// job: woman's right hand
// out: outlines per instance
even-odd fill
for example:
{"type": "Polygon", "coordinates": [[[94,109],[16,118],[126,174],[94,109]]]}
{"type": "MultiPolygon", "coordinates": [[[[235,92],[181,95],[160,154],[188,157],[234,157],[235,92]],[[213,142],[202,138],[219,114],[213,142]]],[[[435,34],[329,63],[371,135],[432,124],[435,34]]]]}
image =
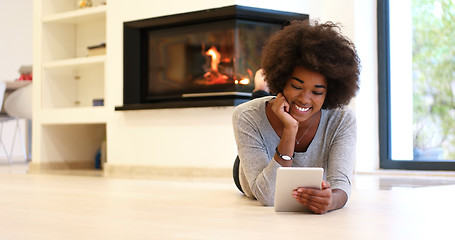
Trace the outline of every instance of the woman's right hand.
{"type": "MultiPolygon", "coordinates": [[[[281,139],[279,144],[277,148],[282,155],[292,156],[294,152],[295,137],[297,133],[298,129],[298,121],[292,117],[289,112],[290,106],[283,94],[279,93],[276,97],[272,103],[271,108],[272,112],[276,115],[279,120],[283,123],[284,127],[280,137],[281,139]]],[[[284,167],[292,167],[292,161],[283,160],[276,154],[274,158],[277,163],[284,167]]]]}
{"type": "Polygon", "coordinates": [[[281,121],[284,125],[286,129],[288,127],[293,128],[298,127],[298,121],[294,118],[293,118],[289,112],[290,110],[290,105],[287,100],[282,93],[279,93],[276,97],[271,108],[272,110],[281,121]]]}

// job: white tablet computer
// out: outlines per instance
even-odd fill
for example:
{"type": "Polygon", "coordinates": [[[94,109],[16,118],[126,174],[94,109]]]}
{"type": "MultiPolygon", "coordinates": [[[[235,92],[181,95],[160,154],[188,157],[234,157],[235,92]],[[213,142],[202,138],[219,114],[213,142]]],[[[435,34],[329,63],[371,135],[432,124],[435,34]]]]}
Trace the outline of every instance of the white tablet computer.
{"type": "Polygon", "coordinates": [[[292,191],[299,187],[305,187],[316,188],[321,189],[321,187],[323,176],[323,168],[311,167],[281,167],[277,169],[275,192],[275,196],[274,205],[275,211],[280,212],[310,211],[304,206],[295,199],[292,195],[292,191]]]}

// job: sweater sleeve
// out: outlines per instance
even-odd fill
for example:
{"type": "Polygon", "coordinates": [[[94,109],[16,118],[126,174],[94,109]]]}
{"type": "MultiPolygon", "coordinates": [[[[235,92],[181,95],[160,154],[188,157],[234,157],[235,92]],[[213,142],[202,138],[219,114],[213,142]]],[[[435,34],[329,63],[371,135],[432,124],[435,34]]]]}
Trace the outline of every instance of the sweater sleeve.
{"type": "Polygon", "coordinates": [[[256,198],[262,205],[268,206],[273,205],[274,201],[275,188],[276,172],[277,168],[280,166],[268,152],[267,148],[264,143],[264,137],[261,132],[259,119],[255,112],[250,109],[238,108],[234,111],[233,118],[233,123],[234,133],[237,145],[240,162],[240,168],[247,181],[242,182],[241,180],[242,187],[248,197],[256,198]]]}
{"type": "Polygon", "coordinates": [[[341,189],[346,193],[349,198],[350,195],[352,178],[354,169],[356,152],[356,139],[357,133],[356,122],[354,114],[350,109],[346,108],[337,119],[337,123],[332,125],[334,128],[334,135],[330,144],[330,151],[328,157],[327,170],[327,180],[330,184],[332,189],[341,189]]]}

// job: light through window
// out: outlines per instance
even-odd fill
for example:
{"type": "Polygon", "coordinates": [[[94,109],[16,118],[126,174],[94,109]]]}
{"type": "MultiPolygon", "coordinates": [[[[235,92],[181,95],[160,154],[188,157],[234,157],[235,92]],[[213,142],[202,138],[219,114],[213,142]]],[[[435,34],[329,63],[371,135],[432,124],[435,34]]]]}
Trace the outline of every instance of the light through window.
{"type": "Polygon", "coordinates": [[[455,0],[402,0],[398,1],[378,1],[378,37],[379,51],[389,51],[379,59],[380,83],[385,86],[385,91],[380,94],[380,99],[386,111],[381,113],[382,126],[381,131],[386,131],[381,140],[381,166],[388,168],[437,169],[445,169],[453,165],[438,165],[438,163],[447,162],[455,163],[455,35],[455,0]],[[383,159],[390,162],[384,164],[383,159]],[[381,76],[381,70],[386,73],[381,76]],[[437,164],[432,167],[428,164],[437,164]],[[408,162],[402,164],[398,162],[408,162]]]}

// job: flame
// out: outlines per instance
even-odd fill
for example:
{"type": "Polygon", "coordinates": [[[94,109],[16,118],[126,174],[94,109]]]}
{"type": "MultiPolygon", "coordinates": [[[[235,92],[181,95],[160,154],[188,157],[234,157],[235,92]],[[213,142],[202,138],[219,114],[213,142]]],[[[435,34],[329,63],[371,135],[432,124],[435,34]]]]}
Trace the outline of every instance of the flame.
{"type": "MultiPolygon", "coordinates": [[[[230,77],[220,72],[219,66],[221,62],[226,63],[230,63],[232,60],[228,58],[222,58],[221,54],[216,47],[212,46],[207,51],[203,50],[202,53],[210,57],[210,62],[207,61],[206,65],[210,65],[210,69],[206,66],[207,71],[199,78],[194,81],[194,83],[202,85],[206,85],[223,84],[232,83],[233,79],[235,84],[248,85],[251,83],[250,79],[252,77],[252,71],[249,69],[247,69],[250,78],[245,77],[239,80],[234,77],[230,77]]],[[[202,49],[205,49],[205,45],[202,43],[202,49]]],[[[223,70],[223,68],[220,69],[223,70]]]]}
{"type": "Polygon", "coordinates": [[[203,78],[198,79],[194,82],[197,84],[205,85],[220,84],[225,84],[229,82],[229,78],[227,75],[220,73],[218,67],[221,61],[221,53],[215,48],[217,47],[212,46],[209,50],[205,51],[204,54],[211,57],[210,66],[210,70],[203,75],[203,78]]]}
{"type": "Polygon", "coordinates": [[[235,84],[248,85],[250,83],[250,79],[248,78],[244,78],[242,79],[239,81],[240,80],[235,80],[235,84]]]}
{"type": "Polygon", "coordinates": [[[220,62],[221,56],[221,55],[217,50],[216,48],[212,46],[207,52],[206,50],[206,55],[211,56],[211,71],[216,72],[218,72],[218,66],[220,62]]]}

